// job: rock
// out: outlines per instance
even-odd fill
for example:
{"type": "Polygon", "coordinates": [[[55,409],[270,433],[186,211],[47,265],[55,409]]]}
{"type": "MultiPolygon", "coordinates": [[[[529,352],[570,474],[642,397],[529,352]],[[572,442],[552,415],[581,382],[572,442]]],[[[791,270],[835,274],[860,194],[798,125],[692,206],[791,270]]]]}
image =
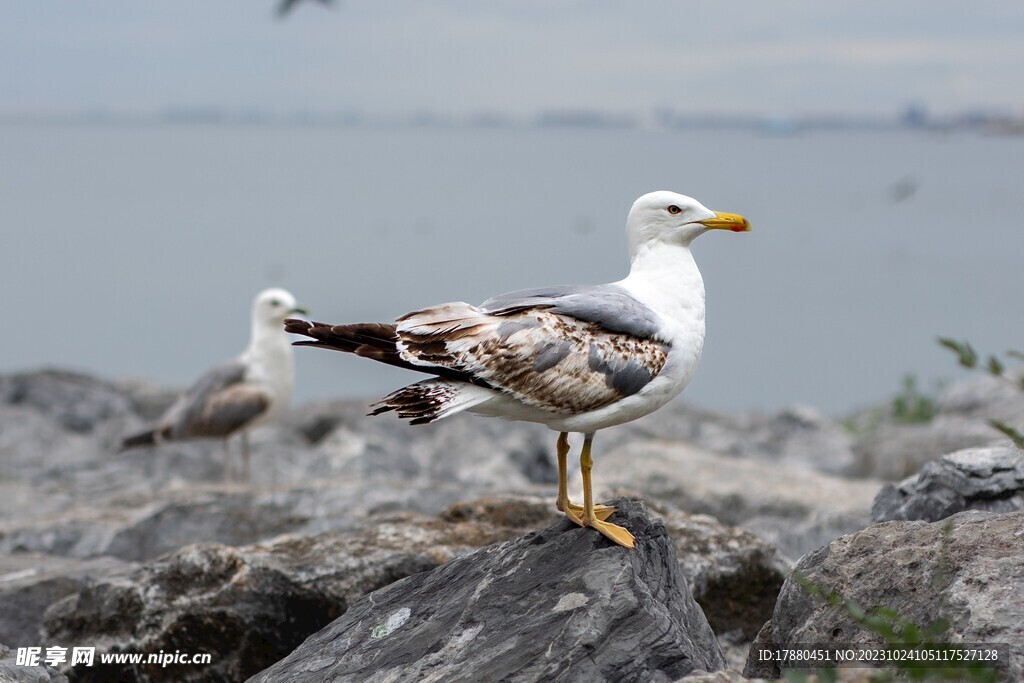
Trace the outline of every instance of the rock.
{"type": "MultiPolygon", "coordinates": [[[[650,501],[651,513],[661,516],[675,547],[679,570],[717,637],[729,664],[742,669],[750,643],[761,625],[771,617],[777,595],[790,569],[790,564],[778,554],[776,548],[749,531],[725,525],[708,515],[688,514],[662,501],[650,501]]],[[[556,512],[550,498],[505,497],[484,499],[451,505],[440,517],[445,520],[455,522],[474,520],[508,526],[519,526],[526,530],[541,528],[562,518],[561,513],[556,512]]]]}
{"type": "Polygon", "coordinates": [[[0,403],[28,406],[52,418],[65,428],[73,432],[90,433],[100,422],[131,412],[132,405],[122,390],[115,385],[83,374],[60,370],[49,369],[41,371],[0,376],[0,403]]]}
{"type": "MultiPolygon", "coordinates": [[[[707,515],[690,515],[660,501],[650,503],[651,512],[660,515],[675,548],[679,570],[718,638],[733,636],[739,644],[749,644],[762,624],[771,617],[777,595],[790,568],[789,563],[779,556],[775,548],[751,532],[726,525],[707,515]]],[[[482,499],[453,505],[442,513],[441,519],[451,522],[476,521],[533,531],[562,519],[549,498],[504,497],[482,499]]],[[[738,662],[741,666],[746,654],[745,647],[738,662]]]]}
{"type": "Polygon", "coordinates": [[[557,521],[564,516],[555,509],[553,498],[518,496],[499,496],[460,502],[449,506],[439,515],[441,520],[455,524],[470,522],[483,523],[513,529],[519,529],[524,532],[538,529],[557,521]]]}
{"type": "Polygon", "coordinates": [[[935,415],[930,421],[906,423],[895,416],[891,405],[880,406],[857,413],[844,421],[857,436],[855,446],[857,464],[850,473],[856,476],[871,476],[893,481],[915,474],[925,464],[945,454],[968,448],[995,445],[1003,442],[1004,437],[989,425],[988,421],[994,419],[1015,424],[1024,416],[1024,392],[1010,382],[990,376],[981,376],[953,384],[944,389],[935,402],[935,415]]]}
{"type": "Polygon", "coordinates": [[[192,545],[130,572],[86,582],[76,593],[52,605],[45,615],[45,640],[52,642],[79,642],[97,646],[97,653],[158,652],[210,653],[212,662],[209,666],[123,665],[74,670],[75,681],[187,681],[244,679],[284,657],[307,637],[346,611],[356,598],[406,576],[426,570],[477,547],[514,537],[517,530],[477,521],[454,524],[408,515],[377,523],[361,532],[315,536],[285,536],[269,544],[235,548],[219,545],[192,545]]]}
{"type": "Polygon", "coordinates": [[[857,445],[859,461],[854,473],[860,476],[872,476],[891,481],[900,479],[916,472],[925,464],[944,454],[963,449],[991,444],[1001,440],[1000,434],[983,421],[959,415],[938,415],[928,424],[905,424],[891,423],[879,425],[874,431],[860,440],[857,445]]]}
{"type": "MultiPolygon", "coordinates": [[[[1010,656],[1002,675],[1015,682],[1024,679],[1024,544],[1024,511],[1001,514],[971,511],[960,513],[941,523],[893,521],[841,538],[801,559],[795,570],[821,589],[832,591],[868,610],[885,606],[922,628],[944,618],[951,626],[946,638],[953,643],[1008,643],[1010,656]]],[[[882,645],[882,638],[854,621],[843,606],[831,607],[813,598],[796,582],[789,578],[780,593],[771,622],[761,631],[754,646],[789,648],[798,644],[875,646],[882,645]]],[[[743,675],[777,677],[777,669],[760,665],[752,655],[743,675]]]]}
{"type": "MultiPolygon", "coordinates": [[[[712,673],[702,672],[696,672],[681,679],[676,683],[776,683],[775,679],[771,681],[762,678],[750,679],[733,670],[727,670],[712,673]]],[[[826,679],[832,683],[877,683],[876,670],[852,669],[835,669],[833,677],[826,679]]],[[[805,683],[823,683],[823,679],[816,674],[808,672],[805,683]]]]}
{"type": "MultiPolygon", "coordinates": [[[[208,542],[242,545],[268,539],[284,533],[311,534],[363,528],[373,516],[403,512],[435,514],[466,495],[468,488],[457,483],[409,485],[399,480],[367,482],[357,478],[324,479],[291,488],[249,490],[245,487],[216,484],[199,484],[185,481],[171,482],[167,489],[145,493],[149,486],[140,485],[138,491],[119,494],[108,492],[89,502],[76,502],[57,514],[0,522],[0,553],[27,552],[78,557],[114,556],[131,561],[147,560],[191,543],[208,542]]],[[[89,489],[88,483],[82,483],[78,495],[89,489]]],[[[110,485],[105,479],[97,487],[110,485]]],[[[160,463],[159,470],[169,465],[160,463]]]]}
{"type": "Polygon", "coordinates": [[[369,403],[365,401],[338,399],[339,400],[318,401],[298,406],[280,417],[278,421],[282,429],[300,434],[308,445],[315,446],[340,426],[354,427],[364,421],[369,409],[369,403]]]}
{"type": "Polygon", "coordinates": [[[755,412],[723,413],[705,410],[678,400],[657,412],[617,429],[602,433],[599,443],[610,449],[640,438],[682,441],[706,451],[734,457],[815,470],[832,474],[848,474],[856,467],[857,457],[854,451],[854,439],[842,426],[807,406],[794,406],[770,415],[755,412]]]}
{"type": "MultiPolygon", "coordinates": [[[[685,444],[651,440],[625,443],[616,448],[596,453],[593,475],[598,499],[618,492],[637,491],[656,500],[664,500],[687,512],[708,514],[729,525],[742,527],[754,532],[779,549],[784,555],[794,558],[831,541],[842,534],[862,529],[870,524],[870,504],[882,483],[875,480],[850,480],[801,469],[708,453],[685,444]]],[[[578,472],[573,479],[575,488],[580,486],[578,472]]]]}
{"type": "Polygon", "coordinates": [[[742,676],[739,672],[732,669],[713,672],[696,671],[678,680],[678,683],[763,683],[760,679],[753,681],[742,676]]]}
{"type": "Polygon", "coordinates": [[[997,512],[1024,510],[1024,451],[1011,446],[1001,446],[961,450],[925,464],[919,474],[908,478],[896,485],[886,484],[876,497],[872,509],[872,519],[876,522],[895,520],[921,520],[933,522],[965,510],[979,510],[997,512]]]}
{"type": "Polygon", "coordinates": [[[713,630],[719,635],[738,632],[742,640],[751,641],[760,627],[771,615],[777,595],[790,568],[788,563],[778,555],[776,548],[749,531],[724,525],[714,518],[706,515],[691,515],[675,511],[662,514],[666,528],[674,542],[680,570],[713,630]]]}
{"type": "Polygon", "coordinates": [[[988,375],[978,376],[962,382],[955,383],[945,388],[938,399],[937,406],[940,414],[955,414],[981,421],[998,420],[1005,422],[1013,422],[1021,419],[1024,414],[1024,391],[1016,384],[1020,379],[1020,372],[1011,370],[1007,372],[1013,381],[1009,381],[988,375]]]}
{"type": "Polygon", "coordinates": [[[556,434],[538,425],[509,423],[499,420],[490,420],[471,415],[458,415],[432,425],[411,427],[390,416],[371,419],[362,418],[358,423],[342,423],[316,445],[316,454],[327,457],[330,469],[337,475],[359,477],[365,479],[401,479],[413,485],[431,482],[458,482],[476,487],[480,491],[499,488],[506,490],[525,487],[538,483],[556,483],[557,475],[552,456],[556,434]]]}
{"type": "Polygon", "coordinates": [[[18,666],[16,650],[0,643],[0,682],[7,683],[67,683],[68,678],[53,668],[41,664],[37,666],[18,666]]]}
{"type": "Polygon", "coordinates": [[[422,680],[625,680],[672,681],[698,668],[711,671],[723,668],[722,655],[705,618],[691,596],[677,568],[673,548],[664,526],[649,518],[641,503],[618,499],[619,510],[611,519],[629,527],[639,542],[631,552],[614,545],[596,533],[561,519],[547,529],[457,558],[429,572],[414,575],[364,597],[337,620],[310,638],[288,657],[254,677],[253,681],[389,680],[393,676],[422,680]]]}
{"type": "Polygon", "coordinates": [[[718,639],[729,668],[743,669],[750,644],[760,626],[771,617],[777,595],[789,570],[789,563],[780,556],[775,548],[750,531],[728,526],[709,516],[683,513],[663,503],[652,503],[663,517],[667,529],[674,542],[680,570],[718,639]]]}
{"type": "Polygon", "coordinates": [[[243,492],[225,495],[212,491],[192,491],[176,500],[152,502],[134,501],[137,506],[110,509],[74,510],[60,517],[40,520],[35,524],[0,531],[0,552],[31,552],[78,557],[95,557],[108,555],[130,561],[146,560],[195,542],[210,541],[241,545],[289,531],[307,520],[294,516],[290,508],[274,505],[272,501],[253,502],[253,495],[243,492]]]}
{"type": "Polygon", "coordinates": [[[742,673],[747,676],[765,676],[776,680],[782,676],[781,668],[774,662],[763,661],[756,653],[761,649],[770,649],[775,646],[773,624],[770,619],[762,627],[757,634],[748,652],[748,656],[742,673]]]}
{"type": "MultiPolygon", "coordinates": [[[[739,643],[749,644],[762,624],[771,617],[777,595],[790,569],[789,563],[777,553],[776,548],[749,531],[725,525],[710,516],[685,513],[661,501],[649,502],[651,512],[660,516],[674,544],[680,572],[720,641],[725,636],[734,635],[739,643]]],[[[476,521],[533,531],[563,518],[556,510],[551,499],[519,497],[481,499],[452,505],[441,514],[441,519],[451,522],[476,521]]],[[[744,648],[740,665],[747,656],[744,648]]]]}
{"type": "Polygon", "coordinates": [[[143,422],[148,423],[159,419],[184,392],[180,389],[171,389],[153,384],[147,380],[139,378],[131,378],[114,382],[114,386],[124,393],[129,402],[134,413],[138,415],[143,422]]]}
{"type": "Polygon", "coordinates": [[[63,489],[59,484],[61,468],[78,466],[96,461],[100,456],[101,450],[91,436],[69,431],[39,411],[25,405],[11,405],[0,403],[0,520],[9,521],[22,517],[35,518],[67,505],[75,493],[63,489]]]}
{"type": "Polygon", "coordinates": [[[100,558],[84,560],[29,554],[0,555],[0,641],[15,647],[41,646],[40,633],[43,614],[49,605],[77,591],[96,576],[106,576],[131,567],[113,558],[100,558]]]}
{"type": "Polygon", "coordinates": [[[50,469],[95,459],[99,450],[90,436],[69,431],[52,418],[29,406],[21,405],[11,405],[0,403],[0,474],[4,479],[31,480],[50,469]]]}

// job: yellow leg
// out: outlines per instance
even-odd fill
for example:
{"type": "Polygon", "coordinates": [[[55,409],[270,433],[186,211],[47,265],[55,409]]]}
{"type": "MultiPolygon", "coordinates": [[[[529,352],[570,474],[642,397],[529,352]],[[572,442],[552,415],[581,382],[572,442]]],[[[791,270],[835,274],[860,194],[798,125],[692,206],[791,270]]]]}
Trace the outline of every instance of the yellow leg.
{"type": "Polygon", "coordinates": [[[592,497],[592,490],[591,473],[592,469],[591,448],[594,432],[586,434],[580,458],[580,464],[583,482],[584,492],[583,525],[592,527],[614,543],[629,548],[634,547],[634,538],[630,532],[621,526],[605,521],[596,514],[595,508],[592,497]]]}
{"type": "MultiPolygon", "coordinates": [[[[572,503],[568,497],[567,488],[567,455],[570,449],[567,432],[561,432],[557,441],[558,477],[558,492],[556,502],[556,508],[567,516],[570,520],[579,525],[585,526],[582,516],[583,507],[572,503]]],[[[615,508],[609,506],[595,505],[595,514],[600,520],[604,520],[614,512],[615,508]]]]}

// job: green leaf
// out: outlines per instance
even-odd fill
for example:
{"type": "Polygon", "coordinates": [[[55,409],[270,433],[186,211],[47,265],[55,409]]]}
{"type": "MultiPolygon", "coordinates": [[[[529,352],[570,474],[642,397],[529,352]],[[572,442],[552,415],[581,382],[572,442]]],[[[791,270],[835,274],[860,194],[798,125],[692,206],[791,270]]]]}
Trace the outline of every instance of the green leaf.
{"type": "Polygon", "coordinates": [[[894,609],[883,606],[875,607],[872,613],[885,618],[891,621],[899,621],[901,618],[898,612],[894,609]]]}
{"type": "Polygon", "coordinates": [[[1012,427],[998,420],[988,420],[990,425],[1008,437],[1019,448],[1024,449],[1024,434],[1023,434],[1012,427]]]}
{"type": "Polygon", "coordinates": [[[950,629],[950,622],[945,619],[938,619],[925,629],[924,634],[927,639],[934,639],[944,634],[950,629]]]}
{"type": "Polygon", "coordinates": [[[861,622],[865,621],[865,612],[858,604],[852,601],[848,601],[845,606],[846,610],[850,617],[856,621],[861,622]]]}
{"type": "Polygon", "coordinates": [[[817,670],[817,674],[819,683],[834,683],[837,679],[837,670],[833,668],[822,668],[817,670]]]}
{"type": "Polygon", "coordinates": [[[879,635],[888,643],[896,642],[898,638],[890,620],[879,616],[872,616],[862,621],[863,625],[871,631],[879,635]]]}
{"type": "Polygon", "coordinates": [[[960,364],[965,367],[970,368],[974,368],[977,364],[978,355],[968,342],[961,343],[949,338],[940,337],[938,340],[941,345],[951,350],[958,355],[960,364]]]}
{"type": "Polygon", "coordinates": [[[916,644],[921,642],[921,629],[916,624],[910,623],[904,626],[900,634],[903,641],[909,644],[916,644]]]}
{"type": "Polygon", "coordinates": [[[989,357],[987,367],[988,371],[995,376],[1001,376],[1004,370],[1004,366],[1000,360],[995,356],[993,355],[989,357]]]}

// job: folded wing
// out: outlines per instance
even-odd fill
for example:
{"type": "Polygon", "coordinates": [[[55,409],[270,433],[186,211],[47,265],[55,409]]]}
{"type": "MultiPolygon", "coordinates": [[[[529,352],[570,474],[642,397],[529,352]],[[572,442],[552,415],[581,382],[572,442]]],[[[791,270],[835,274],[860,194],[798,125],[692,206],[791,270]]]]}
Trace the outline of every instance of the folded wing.
{"type": "Polygon", "coordinates": [[[443,368],[473,377],[477,382],[507,394],[527,405],[558,414],[576,414],[601,408],[639,391],[657,376],[667,360],[668,347],[655,340],[609,330],[601,324],[554,312],[546,303],[532,307],[524,302],[490,312],[462,303],[447,304],[408,314],[398,320],[396,346],[402,359],[429,372],[434,368],[443,368]]]}

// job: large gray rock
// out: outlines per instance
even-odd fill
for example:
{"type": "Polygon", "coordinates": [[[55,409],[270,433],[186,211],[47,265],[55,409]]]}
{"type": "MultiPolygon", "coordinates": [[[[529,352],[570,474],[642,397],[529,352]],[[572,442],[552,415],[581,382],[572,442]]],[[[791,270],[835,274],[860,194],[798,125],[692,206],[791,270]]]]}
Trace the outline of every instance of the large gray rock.
{"type": "Polygon", "coordinates": [[[67,683],[67,677],[51,667],[42,664],[35,666],[18,666],[17,661],[17,651],[0,643],[0,683],[67,683]]]}
{"type": "Polygon", "coordinates": [[[277,505],[271,500],[256,501],[248,492],[219,493],[215,491],[190,490],[170,496],[170,500],[146,500],[120,498],[126,505],[97,506],[92,509],[76,507],[64,514],[19,525],[0,525],[0,552],[29,552],[78,557],[112,556],[131,561],[150,559],[189,544],[204,541],[241,545],[289,531],[306,521],[305,517],[294,514],[290,505],[277,505]]]}
{"type": "MultiPolygon", "coordinates": [[[[808,672],[804,683],[823,683],[827,681],[831,683],[879,683],[878,671],[874,669],[837,669],[830,670],[828,678],[820,677],[816,674],[808,672]]],[[[782,683],[774,679],[770,680],[762,678],[747,678],[735,670],[729,670],[709,673],[705,672],[696,672],[681,679],[676,683],[782,683]]]]}
{"type": "Polygon", "coordinates": [[[50,417],[67,430],[83,433],[91,432],[100,422],[132,412],[133,405],[122,389],[111,383],[78,373],[60,370],[49,369],[40,371],[0,376],[0,403],[30,407],[50,417]]]}
{"type": "MultiPolygon", "coordinates": [[[[743,648],[737,662],[741,668],[746,656],[746,648],[760,627],[771,615],[778,592],[790,569],[789,563],[777,553],[776,548],[749,531],[725,525],[710,516],[687,514],[661,501],[649,503],[651,512],[660,516],[674,544],[679,570],[728,656],[736,649],[743,648]]],[[[480,499],[450,506],[440,517],[449,522],[477,521],[495,525],[535,530],[561,520],[563,515],[555,511],[551,498],[513,497],[480,499]]]]}
{"type": "Polygon", "coordinates": [[[283,533],[310,534],[363,528],[373,516],[402,512],[436,514],[473,491],[457,482],[413,485],[397,480],[367,482],[358,478],[344,477],[301,482],[293,487],[253,489],[236,485],[190,483],[184,480],[169,484],[169,488],[147,494],[142,491],[100,494],[92,503],[76,502],[57,514],[0,521],[0,553],[26,552],[77,557],[113,556],[132,561],[147,560],[191,543],[208,542],[241,545],[268,539],[283,533]]]}
{"type": "Polygon", "coordinates": [[[362,532],[316,536],[285,536],[269,544],[235,548],[219,545],[192,545],[137,569],[83,583],[76,593],[52,605],[45,614],[44,639],[48,642],[79,642],[97,646],[97,653],[158,652],[210,653],[212,662],[209,666],[112,665],[88,669],[77,667],[68,674],[76,681],[234,681],[244,679],[285,656],[308,636],[338,617],[359,597],[409,575],[427,570],[478,547],[513,537],[519,530],[476,521],[454,523],[408,515],[377,523],[362,532]]]}
{"type": "Polygon", "coordinates": [[[84,560],[29,554],[0,555],[0,641],[14,647],[41,646],[40,633],[44,612],[51,604],[76,592],[95,578],[127,570],[130,566],[114,558],[106,557],[84,560]]]}
{"type": "Polygon", "coordinates": [[[981,376],[953,384],[945,388],[935,402],[935,416],[926,422],[906,422],[895,415],[891,405],[877,407],[861,412],[845,420],[856,436],[855,450],[858,462],[850,473],[859,476],[871,476],[893,481],[909,476],[919,471],[923,465],[945,454],[964,449],[999,444],[1004,438],[987,423],[993,419],[1016,424],[1024,417],[1024,392],[1012,383],[992,376],[981,376]]]}
{"type": "Polygon", "coordinates": [[[909,424],[889,423],[881,424],[872,432],[861,439],[857,445],[859,460],[854,473],[861,476],[870,476],[892,481],[906,477],[920,470],[923,465],[946,453],[966,448],[987,445],[1001,440],[1000,435],[982,420],[954,414],[940,414],[927,424],[909,424]]]}
{"type": "Polygon", "coordinates": [[[913,520],[938,521],[963,510],[979,510],[997,512],[1024,510],[1024,451],[1011,446],[999,446],[961,450],[925,464],[920,473],[897,484],[886,484],[877,495],[872,507],[872,517],[875,522],[895,520],[913,520]]]}
{"type": "Polygon", "coordinates": [[[777,595],[791,567],[774,547],[750,531],[725,525],[708,515],[693,515],[671,510],[662,515],[667,531],[674,542],[680,570],[713,629],[720,638],[726,634],[735,633],[739,639],[750,642],[766,619],[770,618],[777,595]]]}
{"type": "Polygon", "coordinates": [[[946,387],[940,395],[937,406],[940,414],[956,414],[983,421],[996,420],[1007,422],[1014,422],[1024,417],[1024,391],[1014,382],[1019,382],[1021,372],[1011,370],[1007,373],[1012,381],[987,375],[978,376],[946,387]]]}
{"type": "Polygon", "coordinates": [[[655,504],[675,545],[680,570],[718,639],[729,667],[742,670],[751,641],[762,624],[771,617],[777,595],[790,568],[789,564],[774,547],[750,531],[725,525],[709,515],[693,515],[680,512],[661,502],[655,504]]]}
{"type": "Polygon", "coordinates": [[[764,680],[753,681],[743,676],[738,672],[732,669],[713,672],[696,671],[680,679],[677,683],[764,683],[764,680]]]}
{"type": "Polygon", "coordinates": [[[672,681],[695,669],[718,670],[725,665],[715,637],[677,570],[672,544],[662,523],[651,520],[639,502],[618,500],[619,512],[611,518],[629,527],[639,542],[632,552],[611,544],[598,534],[562,520],[542,531],[453,560],[430,572],[414,575],[364,597],[339,619],[310,638],[292,654],[251,680],[268,683],[289,681],[478,680],[615,680],[672,681]]]}
{"type": "MultiPolygon", "coordinates": [[[[705,452],[683,443],[650,440],[626,443],[608,450],[596,450],[593,477],[599,498],[627,492],[639,492],[656,500],[664,500],[687,512],[711,515],[729,525],[742,527],[754,532],[778,548],[786,556],[796,558],[813,549],[826,544],[842,534],[862,529],[870,524],[870,503],[882,483],[876,480],[851,480],[807,470],[705,452]]],[[[574,474],[573,485],[579,487],[579,474],[574,474]]]]}
{"type": "MultiPolygon", "coordinates": [[[[922,628],[944,619],[950,624],[948,640],[955,643],[1008,643],[1010,657],[1004,672],[1008,681],[1024,680],[1024,530],[1024,512],[1000,514],[970,511],[958,514],[941,523],[890,521],[842,538],[804,557],[795,569],[820,589],[833,592],[867,610],[885,606],[922,628]]],[[[801,644],[882,646],[881,637],[853,620],[844,607],[828,605],[810,596],[797,582],[789,578],[780,593],[772,619],[760,633],[752,651],[762,646],[785,648],[801,644]]],[[[761,664],[752,655],[744,675],[776,677],[779,669],[761,664]]]]}
{"type": "Polygon", "coordinates": [[[456,482],[482,490],[500,488],[505,490],[526,487],[536,483],[555,483],[557,479],[552,454],[556,434],[540,426],[515,424],[468,415],[458,415],[432,425],[411,427],[390,416],[340,423],[316,445],[312,458],[323,458],[334,475],[357,477],[365,480],[400,479],[413,485],[437,482],[456,482]]]}
{"type": "Polygon", "coordinates": [[[706,451],[741,458],[840,475],[850,474],[856,467],[857,457],[854,450],[854,439],[841,425],[808,406],[795,406],[770,414],[755,412],[724,413],[706,410],[677,399],[657,412],[622,427],[601,433],[600,442],[605,447],[613,448],[638,439],[669,439],[685,442],[706,451]]]}

